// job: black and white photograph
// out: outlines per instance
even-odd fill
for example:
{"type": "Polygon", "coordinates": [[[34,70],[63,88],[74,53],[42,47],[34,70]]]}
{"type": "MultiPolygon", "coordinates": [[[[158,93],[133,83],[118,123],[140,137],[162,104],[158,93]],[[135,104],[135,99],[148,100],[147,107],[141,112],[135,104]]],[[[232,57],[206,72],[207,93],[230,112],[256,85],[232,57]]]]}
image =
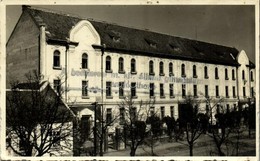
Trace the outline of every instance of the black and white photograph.
{"type": "Polygon", "coordinates": [[[5,116],[3,130],[5,143],[1,144],[2,150],[1,155],[8,157],[87,157],[121,157],[190,157],[194,156],[213,157],[256,157],[258,153],[258,131],[259,127],[258,120],[259,57],[258,31],[258,7],[256,3],[240,4],[191,4],[187,5],[175,4],[160,4],[160,1],[148,1],[142,5],[112,4],[91,5],[85,4],[28,4],[5,4],[5,27],[5,83],[5,107],[0,116],[5,116]]]}

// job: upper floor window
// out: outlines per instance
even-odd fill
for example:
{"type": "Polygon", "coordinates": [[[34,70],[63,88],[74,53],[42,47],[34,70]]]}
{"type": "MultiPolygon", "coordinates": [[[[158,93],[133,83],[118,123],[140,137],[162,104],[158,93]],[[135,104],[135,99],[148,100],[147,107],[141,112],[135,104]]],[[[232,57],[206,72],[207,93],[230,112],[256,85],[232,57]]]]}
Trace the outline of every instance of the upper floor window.
{"type": "Polygon", "coordinates": [[[229,90],[228,86],[225,86],[226,97],[229,98],[229,90]]]}
{"type": "Polygon", "coordinates": [[[215,91],[216,89],[215,93],[216,91],[216,97],[219,97],[219,86],[216,86],[215,91]]]}
{"type": "Polygon", "coordinates": [[[121,57],[120,57],[118,62],[119,64],[118,65],[119,71],[117,72],[121,73],[124,73],[124,59],[121,57]]]}
{"type": "Polygon", "coordinates": [[[88,82],[86,81],[82,81],[82,96],[88,96],[88,82]]]}
{"type": "Polygon", "coordinates": [[[60,67],[60,51],[56,50],[55,49],[54,53],[53,57],[54,55],[53,60],[53,67],[60,67]]]}
{"type": "Polygon", "coordinates": [[[119,96],[121,99],[124,95],[124,82],[119,82],[119,96]]]}
{"type": "Polygon", "coordinates": [[[218,68],[216,66],[215,71],[215,79],[219,79],[218,72],[218,68]]]}
{"type": "Polygon", "coordinates": [[[186,77],[185,70],[185,65],[183,63],[181,66],[181,73],[182,77],[186,77]]]}
{"type": "Polygon", "coordinates": [[[165,97],[164,92],[164,84],[161,83],[160,86],[160,97],[163,98],[165,97]]]}
{"type": "Polygon", "coordinates": [[[197,85],[193,85],[193,91],[194,97],[198,97],[197,92],[197,85]]]}
{"type": "Polygon", "coordinates": [[[174,98],[174,88],[173,84],[169,84],[169,91],[171,99],[173,96],[174,98]]]}
{"type": "Polygon", "coordinates": [[[209,97],[208,89],[208,85],[205,85],[205,97],[209,98],[207,97],[209,97]]]}
{"type": "Polygon", "coordinates": [[[106,97],[111,97],[112,95],[112,83],[110,82],[106,82],[106,97]]]}
{"type": "Polygon", "coordinates": [[[246,87],[243,87],[243,97],[246,97],[246,87]]]}
{"type": "Polygon", "coordinates": [[[135,59],[131,59],[131,72],[132,74],[136,74],[136,63],[135,59]]]}
{"type": "Polygon", "coordinates": [[[186,97],[186,85],[184,84],[182,84],[182,97],[186,97]]]}
{"type": "Polygon", "coordinates": [[[58,80],[54,80],[53,84],[55,84],[53,86],[55,91],[60,94],[61,90],[61,82],[58,78],[58,80]]]}
{"type": "Polygon", "coordinates": [[[111,68],[111,58],[112,57],[108,56],[106,58],[106,72],[111,72],[112,71],[111,68]]]}
{"type": "Polygon", "coordinates": [[[88,55],[85,53],[83,53],[82,56],[82,69],[87,69],[88,67],[88,55]]]}
{"type": "Polygon", "coordinates": [[[163,106],[161,106],[161,118],[162,120],[165,116],[165,107],[163,106]]]}
{"type": "Polygon", "coordinates": [[[171,63],[169,63],[169,76],[172,76],[173,74],[173,64],[171,63]]]}
{"type": "Polygon", "coordinates": [[[154,75],[154,64],[152,60],[150,60],[149,63],[149,73],[150,75],[154,75]]]}
{"type": "Polygon", "coordinates": [[[163,62],[160,62],[159,65],[159,73],[160,75],[164,75],[164,66],[163,62]]]}
{"type": "Polygon", "coordinates": [[[134,82],[135,83],[131,83],[131,96],[132,98],[136,98],[137,97],[136,92],[136,83],[134,82]]]}
{"type": "Polygon", "coordinates": [[[149,92],[150,90],[149,94],[150,92],[150,97],[154,97],[154,83],[150,83],[150,87],[149,92]]]}
{"type": "Polygon", "coordinates": [[[197,78],[196,65],[193,65],[193,78],[197,78]]]}
{"type": "Polygon", "coordinates": [[[236,70],[232,69],[232,80],[235,80],[235,71],[236,70]]]}
{"type": "Polygon", "coordinates": [[[242,70],[242,79],[245,80],[245,72],[246,71],[242,70]]]}
{"type": "Polygon", "coordinates": [[[205,79],[206,79],[210,78],[208,76],[208,69],[206,65],[204,68],[204,75],[205,79]]]}
{"type": "Polygon", "coordinates": [[[228,69],[225,69],[225,79],[228,80],[229,79],[228,76],[228,69]]]}
{"type": "Polygon", "coordinates": [[[251,71],[250,74],[251,81],[254,81],[253,71],[251,71]]]}

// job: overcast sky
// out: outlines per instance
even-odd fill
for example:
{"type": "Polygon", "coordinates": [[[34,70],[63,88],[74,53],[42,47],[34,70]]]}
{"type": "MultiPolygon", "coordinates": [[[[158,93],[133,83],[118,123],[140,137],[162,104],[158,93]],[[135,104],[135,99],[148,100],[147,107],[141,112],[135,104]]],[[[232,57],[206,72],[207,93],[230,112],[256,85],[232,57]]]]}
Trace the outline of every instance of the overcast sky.
{"type": "MultiPolygon", "coordinates": [[[[245,50],[249,57],[254,62],[255,60],[255,24],[254,22],[255,16],[254,6],[239,5],[219,6],[210,6],[202,5],[204,6],[195,5],[191,6],[169,5],[128,5],[122,6],[106,5],[70,6],[41,6],[37,6],[37,7],[60,11],[87,18],[92,18],[96,20],[100,20],[115,23],[120,25],[143,29],[148,29],[153,31],[170,35],[176,36],[208,42],[237,48],[239,50],[245,50]]],[[[21,6],[7,6],[6,10],[7,12],[6,25],[6,37],[8,39],[23,10],[21,6]]]]}

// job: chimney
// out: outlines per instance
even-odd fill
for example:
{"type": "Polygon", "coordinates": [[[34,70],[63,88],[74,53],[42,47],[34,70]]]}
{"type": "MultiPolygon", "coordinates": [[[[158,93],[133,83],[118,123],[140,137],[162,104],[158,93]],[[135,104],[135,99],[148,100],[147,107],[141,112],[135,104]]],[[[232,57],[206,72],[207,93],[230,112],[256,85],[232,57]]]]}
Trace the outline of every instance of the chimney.
{"type": "Polygon", "coordinates": [[[31,8],[31,6],[27,5],[22,5],[22,11],[26,10],[27,8],[31,8]]]}

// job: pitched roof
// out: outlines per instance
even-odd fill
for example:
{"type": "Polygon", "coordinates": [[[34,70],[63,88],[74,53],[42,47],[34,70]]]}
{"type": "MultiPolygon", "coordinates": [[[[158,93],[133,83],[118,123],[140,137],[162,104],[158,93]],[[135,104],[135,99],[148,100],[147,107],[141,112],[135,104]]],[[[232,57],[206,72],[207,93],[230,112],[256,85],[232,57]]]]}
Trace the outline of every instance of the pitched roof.
{"type": "MultiPolygon", "coordinates": [[[[163,34],[158,33],[149,31],[126,27],[121,26],[105,22],[100,22],[92,20],[87,20],[90,21],[96,30],[99,34],[101,39],[101,44],[106,44],[106,50],[118,50],[129,53],[134,54],[143,54],[149,56],[153,56],[178,59],[195,61],[208,63],[230,65],[238,65],[238,64],[235,58],[239,51],[235,48],[228,47],[204,42],[163,34]]],[[[40,9],[36,9],[31,7],[24,7],[24,11],[27,11],[34,19],[37,25],[39,26],[43,24],[46,26],[46,35],[47,39],[52,40],[58,40],[67,41],[69,36],[69,31],[80,21],[85,19],[79,17],[67,15],[67,14],[44,10],[40,9]]]]}

